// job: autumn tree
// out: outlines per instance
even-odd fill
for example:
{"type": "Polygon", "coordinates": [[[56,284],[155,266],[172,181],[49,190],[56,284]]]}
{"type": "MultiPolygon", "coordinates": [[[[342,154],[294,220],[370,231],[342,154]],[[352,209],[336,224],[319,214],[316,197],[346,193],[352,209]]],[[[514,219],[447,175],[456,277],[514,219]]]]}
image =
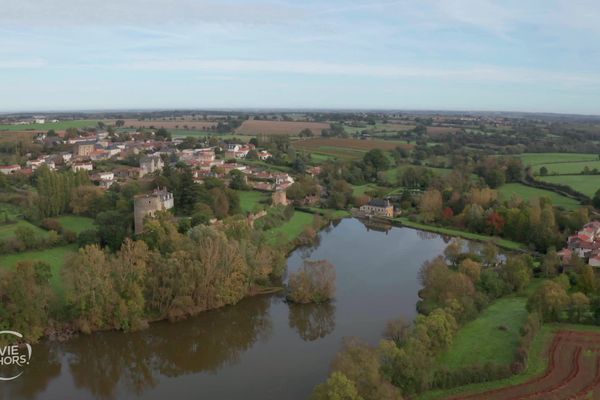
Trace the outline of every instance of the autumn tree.
{"type": "Polygon", "coordinates": [[[431,222],[437,219],[441,214],[443,204],[442,197],[441,193],[436,189],[428,189],[422,196],[419,205],[419,210],[424,222],[431,222]]]}
{"type": "Polygon", "coordinates": [[[333,265],[325,260],[321,260],[313,261],[305,260],[303,266],[296,272],[290,274],[288,286],[288,293],[287,298],[291,301],[297,303],[319,303],[329,301],[334,297],[335,291],[335,269],[333,265]]]}

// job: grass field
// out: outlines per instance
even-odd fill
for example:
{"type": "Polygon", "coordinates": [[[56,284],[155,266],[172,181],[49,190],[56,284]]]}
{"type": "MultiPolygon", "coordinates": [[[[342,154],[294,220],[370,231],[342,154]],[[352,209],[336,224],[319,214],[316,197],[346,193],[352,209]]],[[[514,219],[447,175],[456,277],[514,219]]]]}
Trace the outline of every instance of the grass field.
{"type": "Polygon", "coordinates": [[[17,222],[13,223],[6,224],[0,225],[0,240],[4,240],[9,238],[14,237],[16,229],[20,227],[26,227],[31,228],[36,235],[44,237],[48,236],[48,232],[24,220],[18,220],[17,222]]]}
{"type": "Polygon", "coordinates": [[[553,205],[565,208],[566,209],[575,209],[581,206],[577,200],[562,196],[557,193],[524,185],[519,183],[510,183],[502,186],[498,189],[500,196],[502,200],[509,200],[511,196],[515,195],[529,202],[536,200],[541,197],[546,197],[551,199],[553,205]]]}
{"type": "Polygon", "coordinates": [[[265,207],[265,204],[260,204],[261,200],[266,200],[269,196],[265,193],[257,191],[251,191],[238,191],[241,207],[243,212],[246,213],[254,211],[257,207],[261,208],[261,209],[265,207]]]}
{"type": "Polygon", "coordinates": [[[490,241],[500,247],[511,250],[516,250],[524,248],[524,245],[510,240],[473,233],[454,229],[419,223],[411,221],[406,217],[400,217],[393,220],[400,222],[404,226],[425,231],[451,236],[460,237],[471,240],[482,241],[490,241]]]}
{"type": "Polygon", "coordinates": [[[46,131],[52,129],[57,131],[61,130],[65,130],[68,128],[77,128],[96,127],[99,120],[70,120],[66,121],[60,121],[56,123],[33,124],[23,125],[0,124],[0,131],[18,131],[35,130],[46,131]]]}
{"type": "Polygon", "coordinates": [[[436,175],[445,176],[451,173],[452,169],[443,168],[439,168],[424,166],[416,166],[407,164],[405,165],[400,165],[399,167],[388,170],[385,173],[386,178],[392,183],[394,184],[398,181],[398,176],[405,171],[408,167],[418,168],[420,167],[429,169],[436,175]]]}
{"type": "Polygon", "coordinates": [[[593,197],[595,193],[600,187],[600,175],[560,175],[556,176],[538,177],[541,180],[552,183],[567,185],[575,190],[584,194],[590,197],[593,197]]]}
{"type": "Polygon", "coordinates": [[[570,153],[525,153],[518,156],[525,165],[538,166],[548,164],[565,163],[589,161],[599,161],[598,155],[594,154],[570,153]]]}
{"type": "Polygon", "coordinates": [[[19,253],[2,256],[0,256],[0,268],[13,268],[19,261],[45,261],[50,265],[52,274],[51,283],[54,289],[60,294],[62,294],[63,290],[60,273],[66,257],[77,250],[76,245],[67,245],[44,250],[19,253]]]}
{"type": "Polygon", "coordinates": [[[94,229],[94,221],[92,218],[77,216],[70,215],[60,216],[61,217],[56,218],[60,223],[64,229],[72,231],[78,234],[83,231],[91,229],[94,229]]]}
{"type": "Polygon", "coordinates": [[[382,187],[372,183],[368,183],[370,184],[360,185],[352,185],[353,189],[353,195],[355,196],[359,196],[364,195],[366,191],[381,189],[390,192],[390,188],[382,187]]]}
{"type": "Polygon", "coordinates": [[[272,243],[277,243],[281,240],[283,243],[290,242],[297,238],[303,231],[306,226],[310,226],[313,222],[314,218],[314,214],[299,211],[295,211],[293,217],[288,221],[282,225],[271,230],[267,231],[267,238],[272,243]]]}
{"type": "Polygon", "coordinates": [[[519,330],[527,318],[527,311],[525,307],[526,298],[516,297],[509,297],[498,300],[485,309],[478,318],[466,324],[457,334],[453,343],[448,351],[442,355],[439,361],[439,365],[450,370],[454,370],[474,365],[483,365],[488,362],[500,365],[508,365],[513,361],[515,352],[518,346],[520,335],[519,330]],[[506,330],[500,329],[500,327],[506,328],[506,330]]]}

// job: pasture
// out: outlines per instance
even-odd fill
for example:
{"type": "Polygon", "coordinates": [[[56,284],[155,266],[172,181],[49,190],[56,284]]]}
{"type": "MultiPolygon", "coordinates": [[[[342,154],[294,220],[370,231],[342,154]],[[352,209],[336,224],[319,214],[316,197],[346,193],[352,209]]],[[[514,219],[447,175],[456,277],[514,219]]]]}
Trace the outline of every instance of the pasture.
{"type": "Polygon", "coordinates": [[[243,212],[246,213],[252,212],[265,207],[264,201],[265,201],[270,197],[267,193],[251,190],[247,191],[237,191],[240,199],[240,204],[243,212]]]}
{"type": "Polygon", "coordinates": [[[71,215],[65,215],[56,218],[60,223],[64,229],[74,232],[78,234],[84,231],[96,228],[94,225],[94,220],[91,218],[79,216],[71,215]]]}
{"type": "Polygon", "coordinates": [[[50,265],[52,274],[51,283],[54,289],[60,294],[63,292],[62,281],[60,272],[66,259],[70,254],[74,253],[77,249],[76,245],[69,245],[36,251],[31,251],[0,256],[0,269],[5,268],[14,268],[16,264],[22,261],[44,261],[50,265]]]}
{"type": "Polygon", "coordinates": [[[526,299],[522,298],[511,297],[498,300],[485,309],[482,314],[459,330],[452,345],[442,356],[439,361],[439,365],[450,370],[455,370],[465,367],[476,365],[482,365],[489,362],[499,365],[508,365],[513,361],[515,352],[518,346],[520,337],[519,330],[527,318],[527,311],[525,307],[526,299]]]}
{"type": "Polygon", "coordinates": [[[36,226],[25,220],[19,220],[13,223],[9,223],[0,225],[0,240],[5,240],[14,237],[16,232],[18,228],[27,228],[31,229],[33,233],[39,237],[46,237],[48,234],[48,232],[36,226]]]}
{"type": "Polygon", "coordinates": [[[570,186],[571,188],[588,196],[593,197],[595,193],[600,187],[600,175],[557,175],[555,176],[538,177],[538,179],[548,182],[570,186]]]}
{"type": "Polygon", "coordinates": [[[310,129],[316,137],[317,136],[321,135],[321,131],[330,127],[329,123],[309,122],[287,121],[250,120],[245,120],[239,128],[236,129],[235,133],[245,135],[257,135],[261,134],[268,135],[282,135],[297,136],[303,129],[310,129]]]}
{"type": "Polygon", "coordinates": [[[267,231],[266,235],[269,242],[275,244],[283,244],[291,242],[297,238],[304,230],[308,226],[312,226],[314,219],[314,214],[299,211],[295,211],[291,219],[282,225],[267,231]]]}
{"type": "Polygon", "coordinates": [[[497,189],[501,200],[510,200],[513,195],[529,202],[535,201],[541,197],[546,197],[550,199],[553,205],[567,209],[577,209],[580,205],[578,201],[574,199],[560,195],[560,194],[547,190],[540,189],[528,186],[518,183],[508,183],[497,189]]]}
{"type": "Polygon", "coordinates": [[[598,155],[594,154],[572,153],[525,153],[518,156],[525,165],[538,166],[548,164],[593,161],[598,161],[599,159],[598,155]]]}

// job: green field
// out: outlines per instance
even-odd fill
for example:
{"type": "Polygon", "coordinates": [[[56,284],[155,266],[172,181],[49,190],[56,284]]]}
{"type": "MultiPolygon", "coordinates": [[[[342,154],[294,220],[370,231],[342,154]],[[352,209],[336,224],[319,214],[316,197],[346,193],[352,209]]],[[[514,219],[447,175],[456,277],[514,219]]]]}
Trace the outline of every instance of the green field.
{"type": "Polygon", "coordinates": [[[546,197],[551,199],[553,205],[565,208],[566,209],[575,209],[581,206],[578,201],[558,194],[551,191],[540,189],[517,183],[510,183],[502,186],[498,189],[501,200],[509,200],[514,194],[522,199],[530,202],[536,200],[541,197],[546,197]]]}
{"type": "Polygon", "coordinates": [[[564,163],[591,161],[598,161],[599,159],[598,155],[594,154],[570,153],[527,153],[519,155],[519,157],[525,165],[538,166],[547,164],[564,163]]]}
{"type": "Polygon", "coordinates": [[[488,362],[500,365],[509,365],[514,359],[514,355],[519,343],[520,335],[519,330],[526,320],[528,314],[525,306],[526,298],[509,297],[498,300],[485,309],[478,318],[468,323],[458,332],[452,345],[448,351],[442,355],[439,361],[439,365],[450,370],[456,370],[466,366],[483,365],[488,362]]]}
{"type": "Polygon", "coordinates": [[[312,225],[314,218],[314,214],[299,211],[295,211],[293,217],[282,225],[271,230],[267,231],[267,237],[270,242],[274,243],[280,240],[287,242],[290,242],[297,238],[303,231],[305,227],[312,225]]]}
{"type": "Polygon", "coordinates": [[[77,128],[96,127],[99,120],[70,120],[68,121],[60,121],[56,123],[33,124],[23,125],[0,124],[0,131],[16,131],[37,130],[46,131],[52,129],[57,130],[65,130],[68,128],[77,128]]]}
{"type": "Polygon", "coordinates": [[[265,204],[260,204],[261,200],[266,200],[269,196],[265,192],[254,191],[238,191],[237,193],[239,194],[241,207],[244,213],[248,213],[254,211],[257,207],[261,208],[261,209],[265,207],[265,204]]]}
{"type": "Polygon", "coordinates": [[[70,215],[66,215],[55,218],[62,224],[63,229],[72,231],[78,234],[86,230],[94,229],[94,221],[92,218],[77,216],[70,215]]]}
{"type": "Polygon", "coordinates": [[[31,228],[33,232],[37,235],[44,237],[48,236],[48,232],[24,220],[19,220],[14,223],[4,224],[0,225],[0,240],[4,240],[9,238],[14,237],[17,228],[22,227],[26,227],[31,228]]]}
{"type": "Polygon", "coordinates": [[[359,185],[352,185],[353,191],[353,196],[359,196],[364,195],[367,191],[371,190],[382,189],[388,192],[390,192],[389,188],[382,187],[372,183],[367,183],[369,184],[359,185]]]}
{"type": "Polygon", "coordinates": [[[450,236],[461,237],[466,239],[485,242],[489,241],[500,247],[511,250],[517,250],[526,247],[522,244],[506,239],[498,238],[470,232],[463,231],[456,229],[441,227],[433,225],[429,225],[411,221],[406,217],[400,217],[393,220],[398,221],[404,226],[416,229],[450,236]]]}
{"type": "Polygon", "coordinates": [[[55,290],[60,294],[63,290],[60,273],[66,257],[77,250],[76,245],[67,245],[44,250],[36,251],[32,251],[0,256],[0,268],[13,268],[19,261],[46,261],[51,267],[52,274],[51,283],[55,290]]]}
{"type": "Polygon", "coordinates": [[[410,167],[417,168],[421,167],[422,168],[426,168],[432,171],[436,175],[445,176],[451,173],[453,169],[444,168],[440,168],[424,166],[417,166],[406,164],[395,168],[385,171],[385,175],[388,181],[393,184],[397,183],[398,178],[406,169],[410,167]]]}
{"type": "Polygon", "coordinates": [[[556,176],[538,177],[541,180],[552,183],[567,185],[575,190],[584,194],[590,197],[593,197],[595,193],[600,187],[600,175],[560,175],[556,176]]]}

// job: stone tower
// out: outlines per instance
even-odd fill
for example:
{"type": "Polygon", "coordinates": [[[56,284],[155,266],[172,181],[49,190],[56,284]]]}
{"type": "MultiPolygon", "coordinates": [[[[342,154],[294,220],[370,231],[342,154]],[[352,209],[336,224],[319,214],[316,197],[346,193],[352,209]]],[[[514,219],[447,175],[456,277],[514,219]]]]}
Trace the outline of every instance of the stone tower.
{"type": "Polygon", "coordinates": [[[144,218],[149,215],[152,216],[158,211],[167,210],[173,208],[174,204],[173,194],[164,189],[155,189],[152,193],[135,196],[134,201],[134,210],[135,234],[139,234],[143,232],[143,228],[144,218]]]}

